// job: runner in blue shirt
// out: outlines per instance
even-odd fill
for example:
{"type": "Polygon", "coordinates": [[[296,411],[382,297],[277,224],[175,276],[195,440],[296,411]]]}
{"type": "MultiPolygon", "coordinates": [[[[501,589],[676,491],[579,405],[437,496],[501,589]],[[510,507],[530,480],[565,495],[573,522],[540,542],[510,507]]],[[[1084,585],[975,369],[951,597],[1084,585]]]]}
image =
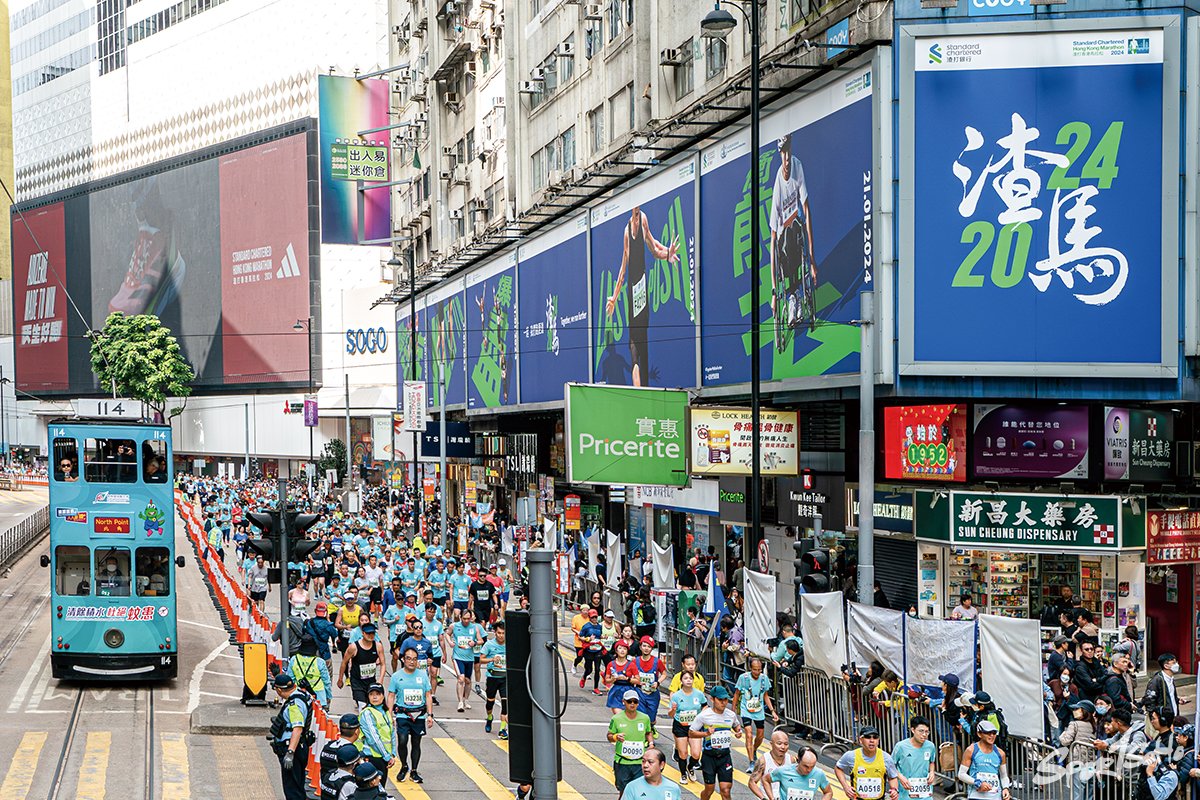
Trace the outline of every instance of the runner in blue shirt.
{"type": "Polygon", "coordinates": [[[499,738],[508,739],[508,731],[506,671],[505,623],[501,620],[493,624],[494,638],[487,641],[484,645],[480,655],[480,661],[486,668],[485,708],[486,712],[485,732],[492,732],[493,712],[496,695],[499,694],[501,702],[501,722],[499,738]]]}
{"type": "Polygon", "coordinates": [[[469,700],[471,689],[471,679],[475,663],[475,647],[482,647],[486,637],[482,627],[474,622],[473,612],[468,608],[461,610],[460,621],[451,626],[449,635],[454,647],[452,653],[457,673],[458,712],[470,708],[469,700]]]}
{"type": "Polygon", "coordinates": [[[403,668],[391,676],[388,689],[388,703],[395,710],[397,747],[396,754],[401,766],[397,780],[402,782],[411,773],[412,781],[419,784],[423,781],[417,770],[421,756],[421,741],[433,723],[432,698],[432,688],[426,671],[417,668],[417,651],[412,648],[406,648],[402,655],[403,668]]]}
{"type": "Polygon", "coordinates": [[[765,715],[764,706],[771,711],[773,721],[778,725],[779,719],[769,693],[772,687],[771,681],[763,672],[763,663],[761,658],[754,656],[749,659],[748,666],[749,671],[741,675],[735,684],[734,703],[741,718],[747,753],[752,768],[765,735],[765,715]]]}
{"type": "Polygon", "coordinates": [[[802,747],[796,765],[783,767],[764,774],[761,779],[764,792],[768,798],[781,798],[781,800],[816,800],[819,793],[821,800],[832,800],[833,788],[824,770],[817,768],[817,756],[815,751],[807,747],[802,747]]]}
{"type": "Polygon", "coordinates": [[[443,684],[443,680],[440,675],[443,656],[443,647],[442,643],[445,636],[445,626],[440,618],[439,620],[440,608],[427,603],[423,622],[425,636],[432,644],[429,669],[430,679],[433,684],[433,705],[440,705],[436,696],[437,687],[443,684]]]}
{"type": "Polygon", "coordinates": [[[680,677],[681,688],[671,694],[668,715],[672,720],[672,733],[675,740],[675,759],[679,767],[679,772],[685,784],[694,781],[693,771],[699,768],[702,745],[701,739],[689,739],[689,728],[696,715],[708,704],[704,692],[694,689],[694,674],[689,672],[681,672],[680,677]]]}
{"type": "Polygon", "coordinates": [[[936,763],[936,748],[929,739],[930,731],[929,721],[921,716],[913,716],[909,724],[912,736],[896,745],[892,756],[898,772],[899,790],[899,800],[930,800],[934,783],[936,763]]]}
{"type": "Polygon", "coordinates": [[[680,800],[682,791],[680,785],[662,775],[666,762],[665,754],[658,747],[649,747],[643,753],[641,765],[642,777],[633,780],[626,785],[621,795],[621,800],[680,800]]]}
{"type": "Polygon", "coordinates": [[[468,608],[470,597],[470,587],[472,580],[464,573],[464,564],[460,562],[455,565],[455,571],[450,575],[448,580],[451,591],[451,597],[456,617],[460,616],[462,611],[468,608]]]}
{"type": "Polygon", "coordinates": [[[428,580],[433,593],[433,601],[444,606],[449,588],[448,580],[449,576],[444,569],[444,564],[440,558],[435,562],[435,566],[428,576],[428,580]]]}

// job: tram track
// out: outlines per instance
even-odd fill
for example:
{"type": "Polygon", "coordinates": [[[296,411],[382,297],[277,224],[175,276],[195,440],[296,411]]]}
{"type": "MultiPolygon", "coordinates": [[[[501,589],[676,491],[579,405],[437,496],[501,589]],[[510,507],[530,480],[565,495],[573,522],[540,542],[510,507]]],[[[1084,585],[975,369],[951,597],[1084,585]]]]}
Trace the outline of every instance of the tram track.
{"type": "MultiPolygon", "coordinates": [[[[78,687],[76,691],[74,702],[63,735],[62,744],[55,766],[46,800],[64,800],[75,795],[65,790],[65,778],[70,774],[69,767],[76,749],[76,742],[80,735],[80,722],[86,716],[85,709],[89,692],[89,687],[78,687]]],[[[138,698],[144,690],[146,698],[145,710],[144,769],[142,799],[155,800],[155,765],[157,757],[155,718],[155,689],[151,687],[140,687],[135,690],[134,703],[136,707],[138,698]]],[[[97,714],[104,714],[103,710],[97,710],[97,714]]]]}

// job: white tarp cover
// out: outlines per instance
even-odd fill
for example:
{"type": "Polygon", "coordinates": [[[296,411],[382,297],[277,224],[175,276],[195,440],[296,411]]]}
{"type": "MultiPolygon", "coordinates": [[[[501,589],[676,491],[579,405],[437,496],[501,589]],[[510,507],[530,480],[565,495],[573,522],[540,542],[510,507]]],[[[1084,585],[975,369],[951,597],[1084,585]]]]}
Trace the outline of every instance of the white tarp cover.
{"type": "Polygon", "coordinates": [[[512,556],[514,552],[514,528],[511,526],[505,526],[501,532],[501,554],[509,556],[512,556]]]}
{"type": "Polygon", "coordinates": [[[601,546],[601,539],[604,534],[598,528],[594,528],[589,531],[589,534],[586,539],[587,546],[588,574],[592,581],[598,581],[596,569],[601,546]]]}
{"type": "Polygon", "coordinates": [[[673,563],[673,545],[666,548],[660,547],[657,542],[652,541],[651,546],[653,553],[653,584],[654,588],[662,589],[677,588],[673,563]]]}
{"type": "Polygon", "coordinates": [[[771,649],[767,644],[767,640],[775,636],[777,630],[775,613],[777,580],[774,575],[747,569],[745,573],[744,626],[746,645],[750,652],[763,655],[771,653],[771,649]]]}
{"type": "Polygon", "coordinates": [[[877,660],[900,676],[904,677],[904,614],[898,611],[850,602],[847,623],[847,635],[849,658],[863,673],[872,660],[877,660]]]}
{"type": "Polygon", "coordinates": [[[982,614],[979,618],[980,661],[982,665],[982,684],[996,705],[1003,711],[1005,720],[1012,734],[1040,741],[1043,737],[1043,726],[1040,639],[1039,621],[982,614]]]}
{"type": "Polygon", "coordinates": [[[621,578],[621,540],[619,535],[607,530],[607,552],[606,557],[607,583],[610,588],[615,588],[619,585],[621,578]]]}
{"type": "Polygon", "coordinates": [[[846,663],[846,637],[843,610],[843,596],[841,592],[805,594],[800,596],[800,634],[804,643],[805,665],[820,670],[830,677],[841,675],[841,665],[846,663]]]}
{"type": "Polygon", "coordinates": [[[953,673],[960,678],[960,691],[972,694],[975,690],[974,654],[975,650],[975,622],[947,620],[907,618],[906,623],[906,680],[909,685],[939,686],[939,675],[953,673]]]}

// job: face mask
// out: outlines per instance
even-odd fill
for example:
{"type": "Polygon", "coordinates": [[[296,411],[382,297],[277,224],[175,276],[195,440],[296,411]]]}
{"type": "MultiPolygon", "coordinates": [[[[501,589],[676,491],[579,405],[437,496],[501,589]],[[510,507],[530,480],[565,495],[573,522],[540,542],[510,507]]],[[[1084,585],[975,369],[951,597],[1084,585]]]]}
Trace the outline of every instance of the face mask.
{"type": "Polygon", "coordinates": [[[110,573],[114,573],[116,570],[116,565],[114,564],[107,564],[106,567],[106,571],[110,573]]]}
{"type": "Polygon", "coordinates": [[[1101,714],[1105,714],[1109,712],[1109,707],[1105,705],[1096,705],[1097,713],[1101,714]]]}
{"type": "Polygon", "coordinates": [[[1060,678],[1061,682],[1065,685],[1070,682],[1070,674],[1064,673],[1060,678]]]}
{"type": "Polygon", "coordinates": [[[1173,673],[1178,673],[1181,671],[1181,667],[1177,662],[1171,666],[1170,671],[1173,673]]]}

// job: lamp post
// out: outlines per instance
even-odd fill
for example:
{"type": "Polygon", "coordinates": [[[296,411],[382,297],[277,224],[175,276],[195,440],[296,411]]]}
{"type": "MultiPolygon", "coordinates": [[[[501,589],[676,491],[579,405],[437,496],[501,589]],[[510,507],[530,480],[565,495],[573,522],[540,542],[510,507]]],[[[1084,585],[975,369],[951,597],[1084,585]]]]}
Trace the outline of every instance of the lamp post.
{"type": "MultiPolygon", "coordinates": [[[[293,327],[294,330],[306,330],[307,334],[308,358],[308,395],[312,396],[314,383],[313,370],[312,324],[312,318],[311,316],[304,320],[297,320],[293,327]]],[[[310,438],[309,457],[309,469],[313,470],[313,474],[315,477],[314,452],[314,439],[313,426],[309,426],[309,440],[310,438]]]]}
{"type": "Polygon", "coordinates": [[[10,447],[7,432],[7,414],[5,408],[5,385],[12,382],[9,378],[4,377],[3,365],[0,365],[0,445],[3,449],[3,464],[6,468],[10,462],[10,447]]]}
{"type": "MultiPolygon", "coordinates": [[[[751,320],[750,337],[751,363],[751,412],[754,435],[752,439],[750,501],[750,526],[744,539],[742,554],[748,563],[752,554],[756,553],[761,531],[761,444],[760,440],[761,404],[760,324],[761,306],[761,259],[759,154],[760,150],[760,0],[750,0],[749,15],[739,4],[733,4],[743,15],[749,25],[750,39],[750,206],[751,210],[750,295],[751,320]]],[[[731,0],[718,0],[701,21],[702,37],[724,40],[737,25],[736,18],[721,7],[723,2],[728,4],[731,0]]],[[[768,565],[762,564],[762,570],[767,571],[768,565]]]]}

